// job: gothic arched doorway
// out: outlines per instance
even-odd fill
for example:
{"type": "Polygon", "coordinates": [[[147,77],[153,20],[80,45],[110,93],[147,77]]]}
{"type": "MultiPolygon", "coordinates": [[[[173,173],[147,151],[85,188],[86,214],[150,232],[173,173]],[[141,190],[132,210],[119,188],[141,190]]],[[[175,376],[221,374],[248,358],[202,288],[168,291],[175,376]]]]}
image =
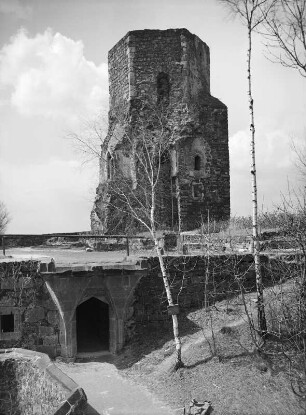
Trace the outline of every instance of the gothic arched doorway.
{"type": "Polygon", "coordinates": [[[104,302],[94,297],[92,297],[78,306],[76,310],[76,319],[77,341],[77,352],[95,352],[103,350],[109,350],[109,306],[104,302]]]}

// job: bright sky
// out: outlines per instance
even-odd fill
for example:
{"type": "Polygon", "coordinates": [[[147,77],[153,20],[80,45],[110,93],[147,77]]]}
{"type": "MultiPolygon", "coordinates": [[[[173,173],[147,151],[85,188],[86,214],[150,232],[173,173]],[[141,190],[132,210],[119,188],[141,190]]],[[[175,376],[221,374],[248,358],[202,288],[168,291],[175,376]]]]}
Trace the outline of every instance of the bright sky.
{"type": "MultiPolygon", "coordinates": [[[[149,29],[186,28],[208,44],[211,54],[211,92],[228,106],[231,177],[231,215],[247,215],[251,213],[250,180],[249,168],[250,164],[246,70],[246,30],[239,22],[229,17],[227,11],[215,0],[0,0],[0,200],[5,203],[12,217],[8,233],[39,233],[90,230],[89,218],[97,184],[97,163],[82,165],[82,160],[65,137],[67,131],[78,131],[80,120],[93,118],[108,103],[107,51],[130,30],[149,29]]],[[[267,210],[278,204],[282,193],[287,194],[289,182],[291,187],[301,186],[296,174],[291,146],[292,139],[298,145],[305,140],[306,82],[296,71],[271,62],[264,57],[261,39],[256,37],[254,44],[254,94],[257,142],[257,165],[260,206],[267,210]]]]}

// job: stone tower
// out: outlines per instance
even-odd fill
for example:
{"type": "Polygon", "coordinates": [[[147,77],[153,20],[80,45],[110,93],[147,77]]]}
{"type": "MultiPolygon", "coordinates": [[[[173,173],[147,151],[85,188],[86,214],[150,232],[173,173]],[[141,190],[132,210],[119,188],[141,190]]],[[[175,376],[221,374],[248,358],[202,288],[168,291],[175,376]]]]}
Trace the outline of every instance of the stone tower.
{"type": "MultiPolygon", "coordinates": [[[[118,42],[109,52],[109,89],[110,95],[109,130],[102,146],[99,183],[95,202],[91,217],[93,230],[99,230],[103,232],[118,233],[119,228],[111,224],[108,203],[111,198],[108,185],[112,175],[114,163],[120,164],[128,173],[132,155],[128,147],[124,148],[124,138],[126,126],[123,126],[122,119],[118,114],[125,114],[125,123],[133,123],[132,118],[126,116],[132,108],[142,103],[163,107],[167,112],[170,124],[175,132],[163,173],[163,189],[168,198],[163,203],[164,208],[159,211],[161,227],[174,229],[189,230],[199,227],[209,216],[211,220],[219,220],[228,219],[230,215],[230,190],[227,107],[210,93],[210,56],[209,47],[196,36],[185,29],[171,29],[167,30],[143,30],[131,31],[118,42]]],[[[127,218],[114,222],[121,223],[120,231],[127,218]]],[[[143,112],[143,118],[149,113],[143,112]]]]}

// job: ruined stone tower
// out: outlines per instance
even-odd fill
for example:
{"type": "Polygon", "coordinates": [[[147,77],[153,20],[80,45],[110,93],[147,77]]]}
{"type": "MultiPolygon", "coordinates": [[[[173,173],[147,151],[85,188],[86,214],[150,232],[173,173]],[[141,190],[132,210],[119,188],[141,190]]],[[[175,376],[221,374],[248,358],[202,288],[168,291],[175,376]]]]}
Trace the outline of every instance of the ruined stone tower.
{"type": "MultiPolygon", "coordinates": [[[[112,233],[124,230],[124,225],[127,219],[115,220],[117,227],[110,222],[113,217],[108,204],[111,199],[108,183],[114,179],[116,164],[127,175],[131,174],[133,162],[131,147],[125,144],[126,129],[148,117],[153,106],[167,112],[168,128],[171,132],[171,143],[167,157],[163,163],[162,184],[164,194],[159,212],[160,227],[176,229],[189,230],[199,227],[209,216],[211,220],[228,219],[230,214],[230,194],[227,107],[210,93],[210,56],[209,47],[196,36],[185,29],[171,29],[167,30],[143,30],[131,31],[116,44],[109,52],[109,85],[110,97],[109,130],[102,146],[99,183],[97,195],[91,217],[93,230],[112,233]],[[135,119],[130,115],[133,108],[148,108],[140,112],[142,119],[135,119]]],[[[139,182],[140,177],[134,177],[133,181],[139,182]]]]}

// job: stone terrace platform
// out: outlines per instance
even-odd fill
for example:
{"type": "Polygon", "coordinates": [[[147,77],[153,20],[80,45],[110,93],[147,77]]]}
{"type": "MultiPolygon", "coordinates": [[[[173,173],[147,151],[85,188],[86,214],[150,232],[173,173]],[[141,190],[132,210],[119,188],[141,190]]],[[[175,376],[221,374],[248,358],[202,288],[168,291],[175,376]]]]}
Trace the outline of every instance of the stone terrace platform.
{"type": "Polygon", "coordinates": [[[41,248],[37,247],[26,247],[22,248],[8,248],[6,251],[6,256],[1,258],[9,258],[10,256],[16,259],[30,260],[33,259],[43,261],[49,258],[53,258],[58,268],[59,267],[65,267],[70,266],[91,264],[122,263],[127,261],[130,263],[132,259],[127,258],[126,251],[119,251],[97,252],[98,251],[88,252],[83,249],[85,248],[77,248],[65,249],[49,247],[45,247],[41,248]]]}

